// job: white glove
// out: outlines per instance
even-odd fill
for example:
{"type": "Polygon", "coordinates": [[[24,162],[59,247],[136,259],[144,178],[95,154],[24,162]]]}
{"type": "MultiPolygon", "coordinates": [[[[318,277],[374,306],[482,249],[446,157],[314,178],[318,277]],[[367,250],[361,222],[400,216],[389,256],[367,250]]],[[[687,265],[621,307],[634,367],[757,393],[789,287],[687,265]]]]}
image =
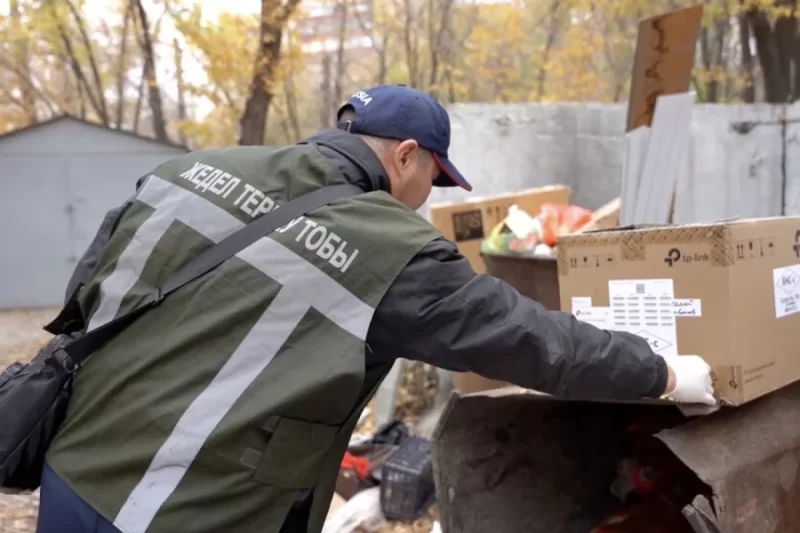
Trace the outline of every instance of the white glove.
{"type": "Polygon", "coordinates": [[[670,357],[666,358],[667,365],[672,369],[675,379],[675,389],[665,394],[680,403],[699,403],[709,405],[716,405],[716,401],[713,395],[713,389],[710,366],[699,356],[690,355],[670,357]]]}

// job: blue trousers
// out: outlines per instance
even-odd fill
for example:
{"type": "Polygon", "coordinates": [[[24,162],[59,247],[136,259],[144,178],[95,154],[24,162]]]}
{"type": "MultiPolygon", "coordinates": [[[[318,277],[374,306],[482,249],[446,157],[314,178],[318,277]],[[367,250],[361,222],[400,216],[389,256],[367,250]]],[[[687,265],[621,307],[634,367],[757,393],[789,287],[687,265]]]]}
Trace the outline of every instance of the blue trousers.
{"type": "Polygon", "coordinates": [[[40,492],[40,505],[36,533],[120,533],[120,531],[87,504],[64,483],[50,467],[46,465],[42,476],[40,492]]]}

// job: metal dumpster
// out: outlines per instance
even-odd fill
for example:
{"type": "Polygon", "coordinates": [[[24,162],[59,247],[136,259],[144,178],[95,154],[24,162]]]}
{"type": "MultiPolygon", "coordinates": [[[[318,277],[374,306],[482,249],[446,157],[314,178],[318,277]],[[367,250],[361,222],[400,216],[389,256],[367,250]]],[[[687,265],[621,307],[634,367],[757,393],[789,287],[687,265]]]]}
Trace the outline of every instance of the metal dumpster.
{"type": "Polygon", "coordinates": [[[738,408],[727,408],[706,416],[685,418],[675,407],[657,402],[605,403],[582,401],[565,401],[512,387],[463,396],[454,393],[434,434],[433,461],[443,533],[586,533],[620,505],[608,489],[621,454],[623,428],[632,421],[676,417],[684,419],[676,426],[656,432],[653,438],[661,442],[707,486],[705,493],[698,493],[682,512],[697,533],[800,533],[800,480],[797,467],[800,460],[800,383],[738,408]]]}

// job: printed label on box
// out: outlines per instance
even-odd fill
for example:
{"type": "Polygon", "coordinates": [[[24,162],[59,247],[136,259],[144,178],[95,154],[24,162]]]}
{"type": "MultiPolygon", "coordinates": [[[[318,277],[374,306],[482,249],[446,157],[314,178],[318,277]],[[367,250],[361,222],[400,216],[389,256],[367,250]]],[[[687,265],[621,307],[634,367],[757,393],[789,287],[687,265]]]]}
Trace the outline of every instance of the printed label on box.
{"type": "Polygon", "coordinates": [[[590,324],[598,328],[606,330],[612,329],[612,312],[610,307],[580,307],[573,310],[573,314],[577,319],[590,324]]]}
{"type": "Polygon", "coordinates": [[[612,329],[629,332],[644,338],[655,352],[663,356],[674,356],[678,355],[675,313],[673,306],[674,298],[674,285],[672,279],[645,279],[643,280],[612,280],[608,281],[610,306],[612,311],[612,329]]]}
{"type": "Polygon", "coordinates": [[[480,209],[453,214],[452,219],[454,234],[454,242],[460,242],[484,238],[482,213],[480,209]]]}
{"type": "Polygon", "coordinates": [[[792,266],[778,268],[773,270],[773,282],[775,309],[776,318],[780,318],[800,312],[800,265],[794,265],[792,266]]]}
{"type": "Polygon", "coordinates": [[[592,297],[579,297],[575,296],[577,297],[572,297],[571,302],[571,309],[574,314],[576,309],[592,307],[592,297]]]}

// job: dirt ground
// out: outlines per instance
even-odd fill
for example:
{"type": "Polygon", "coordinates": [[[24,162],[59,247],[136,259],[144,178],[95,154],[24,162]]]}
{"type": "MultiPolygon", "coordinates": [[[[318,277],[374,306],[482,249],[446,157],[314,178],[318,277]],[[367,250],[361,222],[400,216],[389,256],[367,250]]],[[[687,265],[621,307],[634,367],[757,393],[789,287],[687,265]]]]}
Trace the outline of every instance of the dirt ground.
{"type": "MultiPolygon", "coordinates": [[[[58,309],[51,308],[35,310],[0,310],[0,370],[17,360],[30,359],[51,336],[41,328],[58,314],[58,309]]],[[[429,369],[416,363],[411,365],[402,383],[398,400],[398,413],[408,423],[413,423],[417,415],[430,406],[435,389],[435,382],[429,369]]],[[[0,494],[0,533],[34,533],[39,500],[37,492],[32,494],[22,495],[8,495],[0,494]]],[[[432,508],[429,514],[412,524],[391,523],[379,533],[428,533],[436,516],[436,509],[432,508]]],[[[369,433],[374,427],[374,422],[368,416],[358,429],[358,433],[369,433]]]]}

